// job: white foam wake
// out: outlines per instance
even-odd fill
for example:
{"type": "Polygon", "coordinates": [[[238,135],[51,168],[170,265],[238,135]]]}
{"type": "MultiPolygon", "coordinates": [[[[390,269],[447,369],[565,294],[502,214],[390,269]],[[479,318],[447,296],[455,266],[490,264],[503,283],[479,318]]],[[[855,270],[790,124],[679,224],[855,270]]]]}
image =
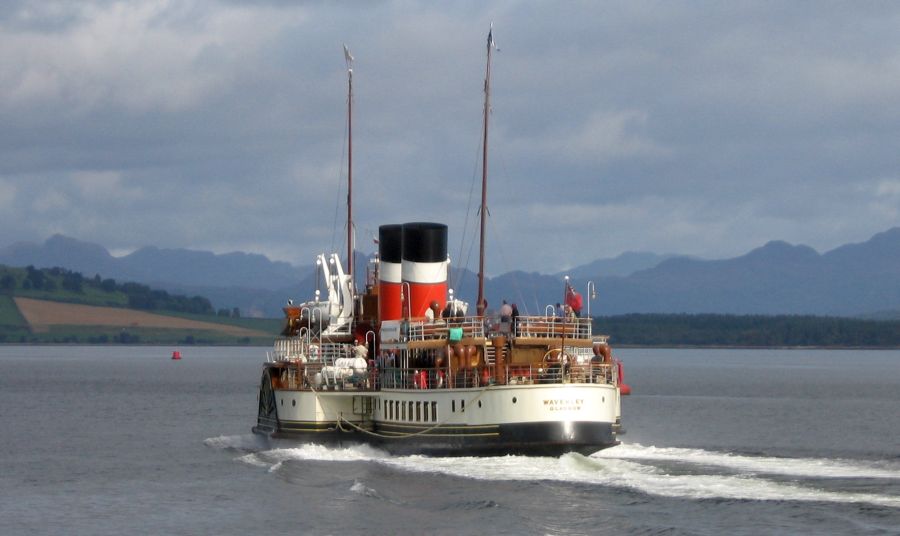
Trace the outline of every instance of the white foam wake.
{"type": "Polygon", "coordinates": [[[679,462],[701,466],[715,466],[746,474],[761,475],[767,474],[816,478],[867,478],[900,479],[900,467],[895,465],[891,467],[884,463],[865,462],[837,459],[811,458],[791,458],[746,456],[698,449],[644,446],[638,444],[624,444],[596,453],[593,457],[603,459],[617,459],[666,461],[679,462]]]}
{"type": "Polygon", "coordinates": [[[237,458],[243,463],[266,468],[271,472],[280,471],[287,460],[350,461],[370,461],[405,471],[421,473],[437,473],[472,479],[506,481],[510,480],[575,482],[630,489],[652,495],[696,499],[713,499],[863,503],[900,508],[900,496],[818,489],[815,482],[781,482],[769,479],[765,475],[789,475],[801,477],[842,476],[861,478],[900,478],[896,470],[878,468],[844,460],[829,460],[750,457],[692,449],[678,449],[624,445],[587,457],[571,454],[557,458],[512,456],[490,457],[433,458],[421,456],[394,457],[371,447],[330,448],[312,444],[289,448],[278,448],[251,453],[237,458]],[[672,474],[651,463],[640,463],[644,461],[675,460],[688,463],[686,471],[672,474]],[[709,470],[709,466],[737,470],[740,474],[723,474],[709,470]]]}
{"type": "Polygon", "coordinates": [[[244,435],[219,436],[205,439],[204,444],[209,447],[224,450],[253,451],[258,451],[267,447],[264,438],[256,434],[242,434],[244,435]]]}

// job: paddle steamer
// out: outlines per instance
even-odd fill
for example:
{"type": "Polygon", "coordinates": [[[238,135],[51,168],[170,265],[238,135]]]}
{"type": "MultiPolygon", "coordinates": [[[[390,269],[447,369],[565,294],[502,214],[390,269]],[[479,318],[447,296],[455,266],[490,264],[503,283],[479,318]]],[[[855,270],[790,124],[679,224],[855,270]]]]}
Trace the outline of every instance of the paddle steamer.
{"type": "MultiPolygon", "coordinates": [[[[484,238],[487,190],[487,152],[492,40],[492,31],[488,37],[484,111],[484,135],[478,299],[474,313],[448,289],[447,226],[441,223],[416,222],[382,225],[379,229],[378,255],[368,267],[364,290],[357,292],[353,276],[352,193],[348,196],[347,273],[338,254],[318,255],[317,264],[326,293],[302,304],[285,306],[286,326],[264,364],[259,388],[257,424],[252,431],[274,438],[288,438],[331,445],[370,444],[391,453],[460,456],[517,454],[556,455],[568,452],[587,454],[619,444],[621,396],[626,390],[619,361],[613,358],[606,336],[593,334],[591,319],[562,313],[549,306],[544,315],[490,315],[484,296],[484,238]]],[[[345,46],[348,69],[348,137],[352,140],[352,58],[345,46]]],[[[352,144],[348,142],[348,191],[352,192],[352,144]]],[[[566,283],[569,298],[575,296],[566,283]]]]}

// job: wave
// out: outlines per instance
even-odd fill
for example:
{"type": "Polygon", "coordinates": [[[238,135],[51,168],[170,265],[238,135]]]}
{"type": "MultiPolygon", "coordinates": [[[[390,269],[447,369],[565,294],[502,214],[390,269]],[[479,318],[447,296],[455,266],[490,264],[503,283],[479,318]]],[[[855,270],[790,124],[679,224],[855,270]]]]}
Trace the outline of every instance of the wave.
{"type": "Polygon", "coordinates": [[[881,462],[863,462],[840,459],[812,458],[795,458],[748,456],[699,449],[645,446],[638,444],[624,444],[596,453],[592,457],[604,459],[624,459],[654,461],[668,461],[696,465],[714,466],[749,474],[760,475],[764,474],[818,478],[861,478],[900,479],[900,465],[881,462]]]}
{"type": "Polygon", "coordinates": [[[241,435],[219,436],[205,439],[203,443],[209,447],[222,450],[231,450],[243,452],[255,452],[267,448],[266,439],[260,435],[254,434],[243,434],[241,435]]]}
{"type": "MultiPolygon", "coordinates": [[[[435,473],[477,480],[514,481],[555,481],[598,485],[632,490],[647,494],[674,498],[859,503],[900,508],[900,496],[818,489],[815,479],[823,477],[874,478],[898,479],[900,470],[845,460],[756,457],[694,449],[621,445],[587,457],[569,453],[558,458],[513,456],[432,458],[419,455],[396,457],[366,445],[343,448],[330,448],[320,445],[308,444],[289,448],[276,448],[247,453],[236,460],[275,472],[283,468],[283,462],[291,460],[309,460],[339,462],[374,462],[403,471],[421,473],[435,473]],[[684,464],[677,473],[669,472],[652,462],[675,461],[684,464]],[[767,478],[766,475],[784,475],[812,479],[807,481],[781,482],[767,478]],[[722,474],[721,468],[737,472],[737,474],[722,474]]],[[[230,439],[206,440],[207,446],[234,449],[233,444],[245,445],[244,440],[230,439]]],[[[362,483],[351,490],[366,495],[368,490],[362,483]]]]}

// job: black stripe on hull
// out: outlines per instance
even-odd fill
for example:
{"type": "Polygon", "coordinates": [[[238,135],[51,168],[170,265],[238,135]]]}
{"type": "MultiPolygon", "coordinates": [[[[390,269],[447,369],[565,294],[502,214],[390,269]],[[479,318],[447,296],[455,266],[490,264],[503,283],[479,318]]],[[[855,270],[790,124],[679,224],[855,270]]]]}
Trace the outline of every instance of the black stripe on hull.
{"type": "Polygon", "coordinates": [[[571,452],[587,455],[618,444],[612,424],[593,422],[554,422],[549,422],[472,426],[441,426],[420,435],[408,435],[427,428],[378,424],[376,432],[381,435],[375,436],[352,430],[339,430],[334,423],[304,429],[300,426],[280,426],[278,430],[263,426],[253,427],[254,432],[276,438],[292,439],[336,446],[368,444],[398,455],[417,454],[435,456],[491,456],[508,455],[557,456],[571,452]],[[382,437],[386,435],[395,435],[395,437],[382,437]]]}

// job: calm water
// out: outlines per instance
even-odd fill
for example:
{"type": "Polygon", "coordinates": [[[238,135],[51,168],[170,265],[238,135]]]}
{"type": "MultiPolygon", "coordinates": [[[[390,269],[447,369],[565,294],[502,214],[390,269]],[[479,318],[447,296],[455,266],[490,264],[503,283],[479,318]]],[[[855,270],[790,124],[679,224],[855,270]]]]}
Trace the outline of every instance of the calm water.
{"type": "Polygon", "coordinates": [[[415,457],[392,458],[366,447],[336,450],[307,445],[265,444],[248,433],[256,414],[256,384],[265,348],[187,348],[180,363],[168,359],[173,348],[161,347],[0,347],[0,534],[398,534],[900,534],[900,351],[858,351],[618,350],[635,394],[624,400],[625,444],[589,457],[448,459],[415,457]]]}

